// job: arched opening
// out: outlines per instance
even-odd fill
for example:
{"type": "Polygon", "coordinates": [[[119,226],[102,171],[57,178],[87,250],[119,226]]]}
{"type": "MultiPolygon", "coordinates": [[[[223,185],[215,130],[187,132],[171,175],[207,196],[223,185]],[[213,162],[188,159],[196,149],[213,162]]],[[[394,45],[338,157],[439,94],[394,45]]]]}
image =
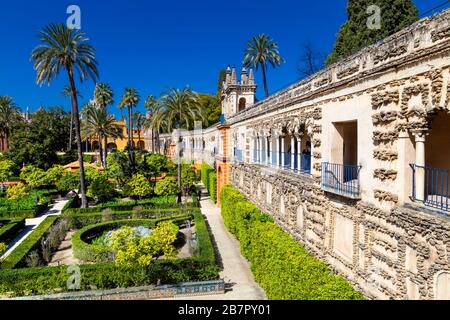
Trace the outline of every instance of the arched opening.
{"type": "Polygon", "coordinates": [[[91,146],[92,150],[94,151],[98,151],[99,149],[99,142],[97,141],[92,141],[91,146]]]}
{"type": "Polygon", "coordinates": [[[137,146],[139,150],[144,150],[145,148],[145,142],[141,140],[142,141],[138,141],[137,146]]]}
{"type": "Polygon", "coordinates": [[[238,108],[238,112],[239,112],[245,109],[246,107],[246,99],[244,98],[240,98],[239,101],[238,108]]]}
{"type": "Polygon", "coordinates": [[[108,143],[107,146],[108,152],[110,152],[114,150],[117,150],[117,145],[114,143],[108,143]]]}

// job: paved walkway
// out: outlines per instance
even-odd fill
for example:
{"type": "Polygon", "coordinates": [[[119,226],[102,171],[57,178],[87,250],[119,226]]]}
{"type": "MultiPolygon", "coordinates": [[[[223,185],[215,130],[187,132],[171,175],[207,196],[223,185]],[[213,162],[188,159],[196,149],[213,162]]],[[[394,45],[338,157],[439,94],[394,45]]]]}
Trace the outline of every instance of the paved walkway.
{"type": "Polygon", "coordinates": [[[70,199],[62,199],[57,201],[49,208],[36,218],[26,219],[25,227],[10,243],[10,247],[0,258],[5,258],[21,244],[31,233],[31,232],[43,222],[47,216],[56,215],[60,215],[62,210],[65,205],[70,199]]]}
{"type": "Polygon", "coordinates": [[[51,261],[47,266],[74,265],[79,265],[79,260],[73,257],[72,242],[72,238],[76,231],[72,231],[68,231],[65,238],[61,243],[57,251],[53,255],[51,261]]]}
{"type": "Polygon", "coordinates": [[[227,291],[225,294],[192,297],[186,298],[184,297],[179,299],[200,300],[260,300],[267,299],[264,292],[254,280],[250,268],[248,261],[244,258],[240,252],[240,246],[238,241],[227,231],[222,218],[220,209],[211,201],[204,188],[202,188],[201,210],[206,219],[211,231],[213,239],[215,243],[219,261],[223,266],[223,270],[220,274],[221,279],[225,280],[227,291]]]}

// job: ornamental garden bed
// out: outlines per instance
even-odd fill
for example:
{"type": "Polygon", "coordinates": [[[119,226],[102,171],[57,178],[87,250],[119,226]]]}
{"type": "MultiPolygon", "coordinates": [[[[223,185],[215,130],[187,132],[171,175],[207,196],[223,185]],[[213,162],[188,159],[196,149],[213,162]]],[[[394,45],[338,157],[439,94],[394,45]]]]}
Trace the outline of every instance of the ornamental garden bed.
{"type": "Polygon", "coordinates": [[[25,219],[23,218],[21,219],[6,219],[0,220],[0,243],[3,243],[8,244],[25,226],[25,219]]]}
{"type": "MultiPolygon", "coordinates": [[[[136,286],[153,285],[158,283],[167,284],[190,281],[196,281],[215,280],[219,278],[219,269],[216,262],[214,248],[204,220],[199,209],[194,209],[187,214],[180,213],[179,208],[175,208],[165,217],[146,219],[134,219],[130,216],[123,220],[124,214],[111,215],[115,220],[91,224],[86,220],[79,225],[87,224],[76,232],[72,239],[73,254],[84,263],[79,266],[81,281],[79,289],[83,290],[124,288],[136,286]],[[111,251],[93,244],[92,240],[101,236],[103,232],[117,229],[124,225],[153,227],[164,221],[169,220],[182,227],[189,221],[195,226],[195,240],[197,244],[192,252],[192,256],[172,259],[160,259],[156,260],[146,267],[137,266],[127,267],[118,265],[111,261],[111,251]]],[[[32,253],[37,251],[38,256],[42,256],[42,239],[49,243],[50,234],[59,228],[67,233],[70,224],[66,215],[58,217],[53,216],[47,217],[41,225],[33,231],[27,239],[2,262],[0,272],[0,296],[16,296],[55,293],[69,291],[67,282],[72,275],[68,266],[60,266],[54,267],[46,266],[26,267],[27,260],[32,253]],[[65,228],[62,221],[66,223],[65,228]]],[[[84,217],[91,215],[92,221],[98,219],[98,212],[90,213],[72,213],[72,218],[78,214],[84,217]]]]}
{"type": "Polygon", "coordinates": [[[0,219],[17,218],[33,218],[45,211],[52,202],[52,196],[56,195],[59,192],[55,189],[50,188],[46,189],[34,190],[25,197],[19,200],[13,200],[7,199],[5,194],[0,195],[0,219]]]}

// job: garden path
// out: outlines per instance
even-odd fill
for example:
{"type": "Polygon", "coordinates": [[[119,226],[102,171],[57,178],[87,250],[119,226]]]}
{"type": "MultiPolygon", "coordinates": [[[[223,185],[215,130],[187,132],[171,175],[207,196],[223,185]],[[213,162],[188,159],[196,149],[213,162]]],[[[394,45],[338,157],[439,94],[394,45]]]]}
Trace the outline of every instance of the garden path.
{"type": "Polygon", "coordinates": [[[221,211],[210,199],[204,187],[201,186],[202,193],[201,206],[201,210],[210,229],[213,238],[213,242],[216,247],[219,263],[224,267],[220,274],[220,278],[225,280],[226,288],[226,293],[222,295],[212,295],[192,297],[184,297],[179,299],[187,300],[260,300],[267,299],[264,292],[254,280],[251,272],[249,263],[242,255],[240,251],[240,245],[237,239],[227,231],[221,215],[221,211]]]}
{"type": "Polygon", "coordinates": [[[68,231],[65,238],[61,243],[57,251],[53,254],[51,262],[47,265],[51,266],[70,265],[75,265],[79,264],[79,261],[75,258],[73,257],[72,242],[72,238],[75,233],[75,231],[68,231]]]}
{"type": "Polygon", "coordinates": [[[47,216],[60,215],[63,208],[70,199],[64,198],[57,201],[49,208],[36,218],[26,219],[25,228],[12,240],[8,249],[0,258],[5,258],[13,251],[30,235],[32,231],[36,228],[44,221],[47,216]]]}

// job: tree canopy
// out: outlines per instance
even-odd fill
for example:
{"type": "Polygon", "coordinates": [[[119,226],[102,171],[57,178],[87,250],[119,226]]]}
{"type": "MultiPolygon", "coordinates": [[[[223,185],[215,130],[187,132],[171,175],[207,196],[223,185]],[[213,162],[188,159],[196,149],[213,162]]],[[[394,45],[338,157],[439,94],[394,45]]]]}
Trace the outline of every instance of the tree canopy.
{"type": "Polygon", "coordinates": [[[416,21],[418,18],[418,10],[411,0],[349,0],[347,7],[348,20],[341,28],[337,36],[333,51],[329,56],[326,62],[329,65],[356,52],[364,47],[372,44],[402,29],[416,21]],[[372,10],[373,6],[380,7],[380,28],[368,28],[368,21],[376,12],[372,10]]]}
{"type": "Polygon", "coordinates": [[[46,170],[54,165],[58,163],[57,151],[63,151],[67,148],[66,143],[70,128],[70,114],[66,113],[61,107],[51,108],[47,111],[42,108],[34,113],[30,122],[21,121],[16,123],[15,128],[11,133],[10,148],[7,156],[17,164],[22,165],[34,165],[46,170]]]}

